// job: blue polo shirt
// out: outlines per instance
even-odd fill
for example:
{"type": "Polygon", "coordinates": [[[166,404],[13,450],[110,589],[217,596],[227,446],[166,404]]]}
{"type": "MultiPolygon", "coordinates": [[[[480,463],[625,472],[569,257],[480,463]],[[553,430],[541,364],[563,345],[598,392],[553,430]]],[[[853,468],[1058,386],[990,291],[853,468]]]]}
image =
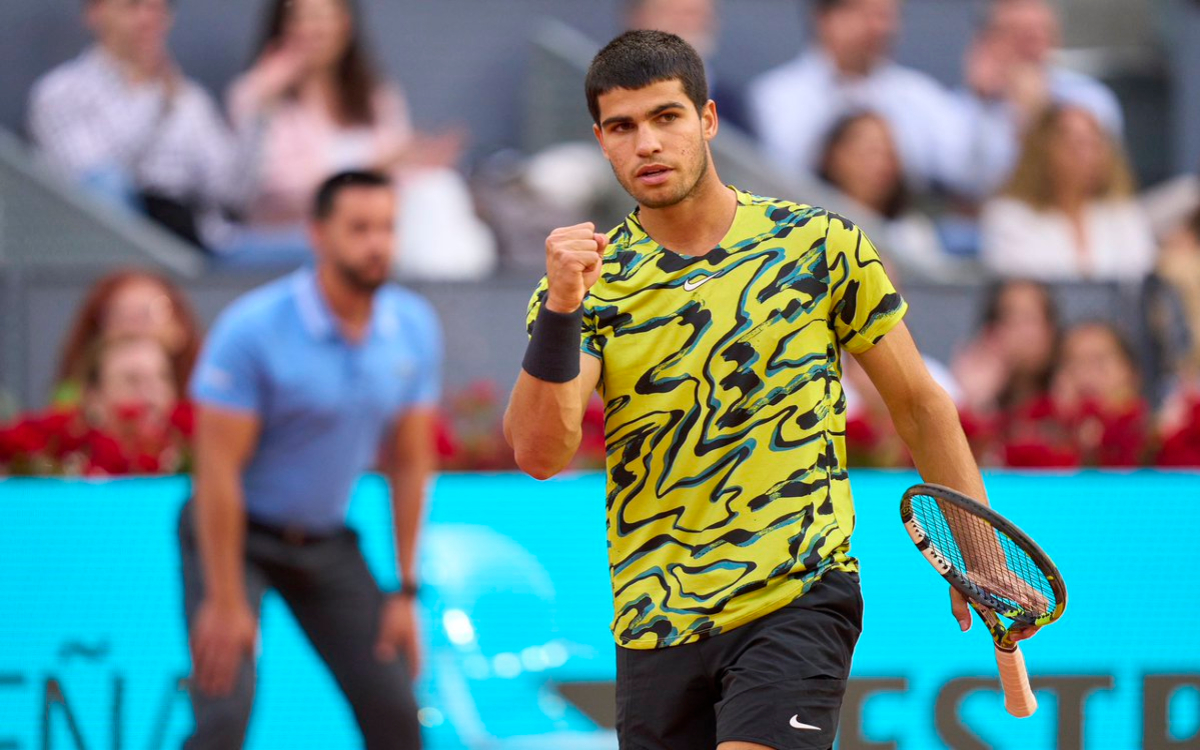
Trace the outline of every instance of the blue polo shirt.
{"type": "Polygon", "coordinates": [[[410,408],[436,405],[440,392],[441,336],[435,313],[422,297],[391,284],[377,291],[367,334],[361,342],[351,343],[343,337],[311,269],[304,269],[244,295],[222,313],[208,336],[192,381],[191,396],[198,403],[254,414],[262,424],[258,445],[242,476],[247,514],[256,520],[318,533],[343,526],[352,488],[361,473],[374,467],[382,441],[396,418],[410,408]]]}

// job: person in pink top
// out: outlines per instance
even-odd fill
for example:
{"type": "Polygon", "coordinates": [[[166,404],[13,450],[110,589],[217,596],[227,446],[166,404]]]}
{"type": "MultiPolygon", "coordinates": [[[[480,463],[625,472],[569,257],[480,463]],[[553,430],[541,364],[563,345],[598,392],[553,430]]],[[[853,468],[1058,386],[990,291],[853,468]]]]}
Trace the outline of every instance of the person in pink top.
{"type": "Polygon", "coordinates": [[[254,169],[256,186],[243,218],[254,229],[289,231],[302,224],[317,186],[331,174],[348,169],[381,170],[401,178],[410,168],[451,166],[461,153],[462,137],[456,131],[429,137],[414,132],[401,88],[381,76],[365,50],[355,0],[274,0],[268,7],[264,35],[255,64],[232,84],[228,102],[231,120],[239,131],[257,133],[260,145],[254,169]]]}

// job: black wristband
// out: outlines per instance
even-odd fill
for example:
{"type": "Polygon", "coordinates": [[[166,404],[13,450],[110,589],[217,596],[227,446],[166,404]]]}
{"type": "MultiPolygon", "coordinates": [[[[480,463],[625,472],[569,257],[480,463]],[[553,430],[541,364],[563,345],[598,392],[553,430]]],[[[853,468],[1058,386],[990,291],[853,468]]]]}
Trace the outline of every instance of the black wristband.
{"type": "Polygon", "coordinates": [[[522,367],[529,375],[540,380],[553,383],[566,383],[576,378],[580,372],[580,351],[583,310],[582,306],[571,313],[559,313],[550,310],[543,304],[538,313],[524,357],[522,367]]]}

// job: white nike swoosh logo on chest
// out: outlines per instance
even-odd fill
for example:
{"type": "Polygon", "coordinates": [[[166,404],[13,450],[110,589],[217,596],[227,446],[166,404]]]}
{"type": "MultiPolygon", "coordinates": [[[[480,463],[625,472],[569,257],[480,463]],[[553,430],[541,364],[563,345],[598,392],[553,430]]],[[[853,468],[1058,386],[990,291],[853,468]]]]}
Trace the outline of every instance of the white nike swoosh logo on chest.
{"type": "Polygon", "coordinates": [[[822,731],[819,727],[803,723],[798,720],[798,715],[794,715],[790,720],[790,726],[796,729],[822,731]]]}
{"type": "Polygon", "coordinates": [[[722,274],[717,274],[707,275],[694,280],[691,279],[685,280],[683,287],[685,291],[693,291],[709,281],[722,274]]]}

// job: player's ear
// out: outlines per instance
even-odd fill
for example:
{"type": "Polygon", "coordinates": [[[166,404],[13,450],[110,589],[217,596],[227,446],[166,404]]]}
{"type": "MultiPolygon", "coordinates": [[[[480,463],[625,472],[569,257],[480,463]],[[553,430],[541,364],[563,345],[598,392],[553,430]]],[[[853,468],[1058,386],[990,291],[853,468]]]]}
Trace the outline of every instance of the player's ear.
{"type": "Polygon", "coordinates": [[[307,225],[307,232],[309,245],[314,255],[318,258],[323,255],[325,228],[325,223],[319,219],[311,219],[307,225]]]}
{"type": "Polygon", "coordinates": [[[716,104],[713,100],[709,99],[700,112],[701,121],[705,139],[710,142],[716,135],[719,129],[719,120],[717,112],[716,104]]]}

